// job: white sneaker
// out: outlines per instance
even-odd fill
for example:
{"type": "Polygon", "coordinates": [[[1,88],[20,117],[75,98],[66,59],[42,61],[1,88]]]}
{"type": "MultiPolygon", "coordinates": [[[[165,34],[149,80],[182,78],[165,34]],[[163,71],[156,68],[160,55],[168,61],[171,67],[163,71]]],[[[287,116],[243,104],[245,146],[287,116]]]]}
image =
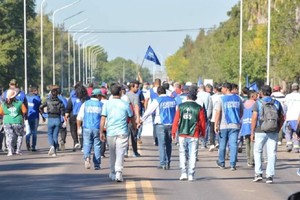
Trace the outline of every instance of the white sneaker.
{"type": "Polygon", "coordinates": [[[278,146],[281,146],[282,144],[282,142],[280,141],[278,141],[278,146]]]}
{"type": "Polygon", "coordinates": [[[52,157],[56,157],[57,155],[55,152],[53,155],[52,153],[52,157]]]}
{"type": "Polygon", "coordinates": [[[188,175],[188,181],[194,181],[195,180],[193,175],[188,175]]]}
{"type": "Polygon", "coordinates": [[[76,143],[74,147],[76,149],[80,149],[81,147],[82,146],[78,143],[76,143]]]}
{"type": "Polygon", "coordinates": [[[179,179],[179,180],[183,181],[181,180],[187,180],[188,178],[186,173],[182,173],[179,179]]]}
{"type": "Polygon", "coordinates": [[[211,145],[209,149],[209,153],[210,152],[214,151],[215,147],[215,145],[211,145]]]}
{"type": "Polygon", "coordinates": [[[115,173],[110,173],[109,176],[109,178],[113,181],[115,181],[115,173]]]}
{"type": "Polygon", "coordinates": [[[51,146],[48,152],[48,155],[52,156],[54,153],[55,155],[54,146],[51,146]]]}
{"type": "Polygon", "coordinates": [[[7,156],[12,156],[13,155],[12,152],[8,152],[7,156]]]}
{"type": "Polygon", "coordinates": [[[116,182],[123,182],[122,172],[116,172],[115,179],[116,182]]]}
{"type": "Polygon", "coordinates": [[[86,169],[90,169],[91,167],[90,158],[86,158],[85,163],[85,167],[86,169]]]}

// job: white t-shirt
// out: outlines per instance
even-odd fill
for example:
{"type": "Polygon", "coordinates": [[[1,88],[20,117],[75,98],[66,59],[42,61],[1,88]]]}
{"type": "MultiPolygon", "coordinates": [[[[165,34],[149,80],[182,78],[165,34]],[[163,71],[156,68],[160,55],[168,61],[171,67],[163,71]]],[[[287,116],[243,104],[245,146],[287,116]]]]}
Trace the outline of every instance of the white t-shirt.
{"type": "Polygon", "coordinates": [[[286,117],[286,120],[289,121],[294,120],[298,120],[298,118],[300,115],[300,93],[296,92],[293,92],[285,96],[286,117]]]}

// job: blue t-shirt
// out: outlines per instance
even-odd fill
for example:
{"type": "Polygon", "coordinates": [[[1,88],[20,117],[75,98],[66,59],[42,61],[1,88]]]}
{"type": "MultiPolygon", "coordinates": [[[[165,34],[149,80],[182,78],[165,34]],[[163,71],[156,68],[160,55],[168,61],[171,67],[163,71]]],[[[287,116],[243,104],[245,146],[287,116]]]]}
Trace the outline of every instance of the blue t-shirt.
{"type": "Polygon", "coordinates": [[[107,136],[128,135],[128,126],[127,119],[128,117],[132,117],[133,115],[132,111],[131,111],[129,103],[123,100],[119,99],[111,99],[106,102],[103,106],[102,111],[102,116],[106,116],[107,124],[107,136]]]}
{"type": "Polygon", "coordinates": [[[39,118],[39,108],[41,104],[41,100],[40,96],[32,94],[30,94],[26,95],[26,96],[28,104],[28,120],[40,119],[39,118]]]}

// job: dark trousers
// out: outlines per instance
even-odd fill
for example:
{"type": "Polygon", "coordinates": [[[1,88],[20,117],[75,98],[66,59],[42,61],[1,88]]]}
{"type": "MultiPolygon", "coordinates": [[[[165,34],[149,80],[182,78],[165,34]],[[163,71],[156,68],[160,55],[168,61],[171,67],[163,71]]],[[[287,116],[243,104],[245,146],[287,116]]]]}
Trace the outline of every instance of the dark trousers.
{"type": "Polygon", "coordinates": [[[215,122],[210,122],[210,145],[215,145],[215,137],[216,139],[215,134],[216,136],[214,129],[215,122]]]}
{"type": "Polygon", "coordinates": [[[3,148],[3,142],[4,144],[5,149],[7,149],[6,142],[6,137],[4,131],[0,131],[0,150],[5,150],[1,148],[3,148]]]}
{"type": "Polygon", "coordinates": [[[77,126],[76,119],[77,115],[72,115],[69,120],[70,128],[71,135],[74,142],[74,147],[75,145],[75,144],[79,143],[78,139],[77,126]]]}
{"type": "MultiPolygon", "coordinates": [[[[104,141],[101,141],[101,156],[104,156],[106,149],[106,141],[102,142],[104,141]]],[[[106,131],[102,132],[104,133],[106,139],[106,131]]]]}
{"type": "MultiPolygon", "coordinates": [[[[131,123],[128,124],[128,129],[129,135],[131,138],[132,149],[134,154],[137,154],[138,153],[137,148],[137,130],[134,130],[131,123]]],[[[129,149],[129,146],[128,147],[129,149]]],[[[128,152],[128,149],[127,150],[128,152]]]]}
{"type": "Polygon", "coordinates": [[[62,144],[62,141],[65,145],[66,142],[67,130],[66,126],[65,128],[60,128],[60,135],[61,139],[60,141],[62,144]]]}

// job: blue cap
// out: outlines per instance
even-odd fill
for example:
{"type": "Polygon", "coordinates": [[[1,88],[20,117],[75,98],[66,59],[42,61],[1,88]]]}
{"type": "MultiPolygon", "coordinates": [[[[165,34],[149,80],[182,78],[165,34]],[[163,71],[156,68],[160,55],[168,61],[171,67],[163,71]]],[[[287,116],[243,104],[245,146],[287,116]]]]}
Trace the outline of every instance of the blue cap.
{"type": "Polygon", "coordinates": [[[100,89],[95,89],[92,91],[92,95],[102,95],[102,93],[100,89]]]}

